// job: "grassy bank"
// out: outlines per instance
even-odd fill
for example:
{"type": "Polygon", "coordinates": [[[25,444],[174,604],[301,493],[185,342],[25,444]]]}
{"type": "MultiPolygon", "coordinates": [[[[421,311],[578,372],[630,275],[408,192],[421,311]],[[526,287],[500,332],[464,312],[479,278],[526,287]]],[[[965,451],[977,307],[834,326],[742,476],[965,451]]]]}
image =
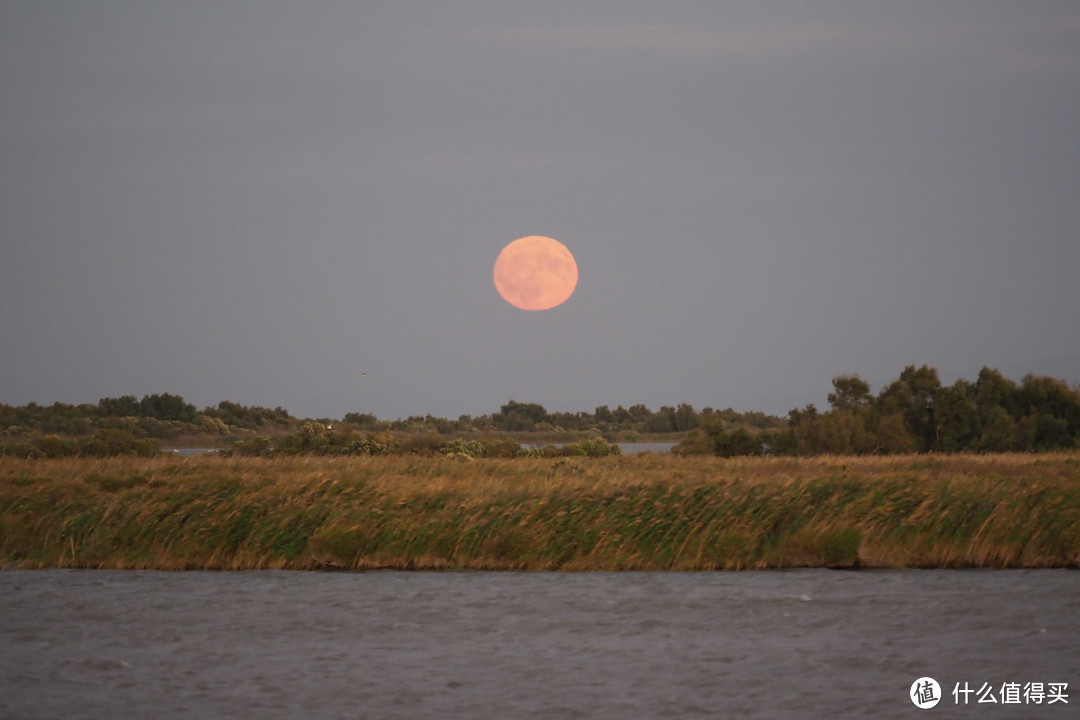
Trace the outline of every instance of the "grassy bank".
{"type": "Polygon", "coordinates": [[[66,567],[190,569],[289,568],[447,568],[563,570],[663,569],[692,570],[822,566],[845,567],[1053,567],[1080,565],[1080,452],[1036,455],[936,456],[718,459],[651,455],[588,459],[488,459],[472,461],[419,457],[269,458],[174,457],[34,460],[0,459],[0,568],[66,567]]]}

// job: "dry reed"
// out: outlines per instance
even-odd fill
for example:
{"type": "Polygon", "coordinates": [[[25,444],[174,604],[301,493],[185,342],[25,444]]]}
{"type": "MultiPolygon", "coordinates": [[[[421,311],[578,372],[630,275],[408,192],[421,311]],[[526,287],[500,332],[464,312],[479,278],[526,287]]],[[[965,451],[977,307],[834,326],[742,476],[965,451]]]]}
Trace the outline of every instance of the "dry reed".
{"type": "Polygon", "coordinates": [[[399,456],[346,458],[296,457],[259,458],[179,457],[29,460],[0,459],[0,565],[21,568],[62,567],[193,569],[288,568],[433,568],[607,570],[612,569],[706,570],[806,566],[851,567],[1054,567],[1080,565],[1080,452],[1044,454],[719,459],[648,455],[601,458],[536,458],[464,460],[399,456]]]}

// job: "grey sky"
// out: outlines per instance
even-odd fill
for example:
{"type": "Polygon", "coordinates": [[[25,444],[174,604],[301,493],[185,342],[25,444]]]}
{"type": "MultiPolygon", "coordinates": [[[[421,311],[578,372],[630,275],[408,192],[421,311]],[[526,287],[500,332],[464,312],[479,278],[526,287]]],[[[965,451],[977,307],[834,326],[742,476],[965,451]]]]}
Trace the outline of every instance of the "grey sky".
{"type": "Polygon", "coordinates": [[[1080,8],[1075,2],[512,3],[498,2],[5,2],[0,13],[0,403],[95,402],[103,396],[175,392],[201,407],[223,400],[286,408],[298,416],[339,417],[354,410],[389,417],[490,413],[511,398],[569,411],[621,404],[712,406],[782,413],[808,402],[823,404],[833,375],[858,371],[877,390],[910,363],[935,365],[946,382],[994,365],[1011,375],[1080,368],[1080,8]],[[563,306],[536,314],[501,301],[490,276],[504,244],[531,233],[556,237],[575,254],[581,271],[576,293],[563,306]]]}

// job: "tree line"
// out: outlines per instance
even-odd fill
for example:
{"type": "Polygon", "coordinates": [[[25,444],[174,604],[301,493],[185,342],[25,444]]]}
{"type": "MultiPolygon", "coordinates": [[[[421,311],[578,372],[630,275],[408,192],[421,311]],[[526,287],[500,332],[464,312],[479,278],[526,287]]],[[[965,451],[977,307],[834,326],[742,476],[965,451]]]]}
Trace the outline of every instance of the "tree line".
{"type": "Polygon", "coordinates": [[[456,421],[429,415],[410,417],[393,421],[381,420],[371,414],[348,413],[342,421],[359,429],[372,431],[459,433],[477,432],[486,433],[597,433],[606,437],[648,435],[684,434],[710,419],[745,425],[758,429],[782,427],[785,419],[760,412],[739,412],[729,408],[720,411],[707,406],[699,412],[689,402],[671,406],[666,405],[655,411],[640,403],[626,408],[620,405],[613,409],[606,405],[596,407],[594,412],[550,412],[541,404],[511,399],[496,412],[479,416],[461,415],[456,421]]]}
{"type": "Polygon", "coordinates": [[[314,421],[327,425],[342,424],[366,432],[433,433],[448,435],[467,433],[538,433],[661,434],[684,433],[697,427],[705,420],[712,418],[757,428],[779,427],[784,419],[758,412],[741,412],[708,408],[698,411],[687,403],[662,407],[656,412],[642,404],[612,409],[605,405],[596,408],[594,412],[550,412],[538,403],[524,403],[511,399],[496,412],[477,416],[463,415],[455,420],[428,415],[392,420],[381,419],[370,413],[348,413],[341,420],[326,418],[297,418],[281,407],[270,409],[258,406],[246,406],[227,401],[199,410],[180,396],[166,393],[136,397],[103,398],[96,404],[75,405],[57,402],[51,405],[28,404],[16,407],[0,404],[0,433],[9,436],[37,433],[85,437],[102,429],[129,430],[142,437],[165,439],[194,434],[232,434],[241,431],[256,431],[272,435],[293,432],[306,423],[314,421]]]}
{"type": "MultiPolygon", "coordinates": [[[[245,406],[227,401],[199,410],[178,395],[164,394],[103,398],[96,404],[0,405],[0,455],[34,456],[99,455],[157,452],[158,441],[192,435],[241,438],[235,449],[245,454],[262,454],[271,448],[291,452],[329,452],[380,454],[387,452],[459,452],[455,439],[485,438],[479,446],[461,446],[474,456],[510,453],[517,443],[497,441],[491,437],[528,433],[560,437],[573,444],[585,434],[610,441],[670,433],[682,438],[675,451],[682,454],[751,455],[883,454],[917,452],[1032,452],[1080,447],[1080,390],[1056,379],[1028,374],[1018,383],[985,366],[974,381],[962,380],[943,386],[934,367],[911,365],[876,395],[857,373],[833,377],[828,409],[819,411],[814,404],[789,411],[787,419],[762,413],[706,408],[699,411],[687,402],[654,411],[642,404],[597,407],[593,412],[550,412],[538,403],[509,400],[494,413],[477,416],[463,415],[454,420],[426,415],[384,421],[369,413],[347,413],[341,420],[296,418],[280,407],[245,406]]],[[[585,454],[611,454],[604,448],[587,446],[585,454]]]]}
{"type": "Polygon", "coordinates": [[[867,382],[854,373],[833,378],[833,391],[828,395],[829,409],[821,412],[813,404],[789,411],[787,429],[752,433],[746,427],[708,421],[684,440],[678,450],[686,454],[709,453],[724,456],[771,454],[791,455],[992,452],[1033,452],[1072,449],[1080,447],[1080,391],[1061,380],[1028,374],[1018,383],[1004,377],[998,370],[984,366],[974,381],[963,379],[943,386],[934,367],[907,365],[898,378],[873,395],[867,382]]]}

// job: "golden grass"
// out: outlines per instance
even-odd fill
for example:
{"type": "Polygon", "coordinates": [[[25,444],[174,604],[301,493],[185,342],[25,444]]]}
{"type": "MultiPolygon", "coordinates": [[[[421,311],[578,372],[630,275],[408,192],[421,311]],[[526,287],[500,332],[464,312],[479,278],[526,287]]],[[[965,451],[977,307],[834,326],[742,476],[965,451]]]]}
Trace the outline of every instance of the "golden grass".
{"type": "Polygon", "coordinates": [[[596,570],[619,569],[703,570],[805,566],[866,567],[1043,567],[1080,565],[1080,452],[1033,455],[913,455],[880,457],[724,458],[651,455],[594,458],[456,460],[402,456],[333,458],[305,456],[269,458],[175,457],[35,460],[0,459],[0,565],[14,567],[217,568],[439,568],[596,570]]]}

